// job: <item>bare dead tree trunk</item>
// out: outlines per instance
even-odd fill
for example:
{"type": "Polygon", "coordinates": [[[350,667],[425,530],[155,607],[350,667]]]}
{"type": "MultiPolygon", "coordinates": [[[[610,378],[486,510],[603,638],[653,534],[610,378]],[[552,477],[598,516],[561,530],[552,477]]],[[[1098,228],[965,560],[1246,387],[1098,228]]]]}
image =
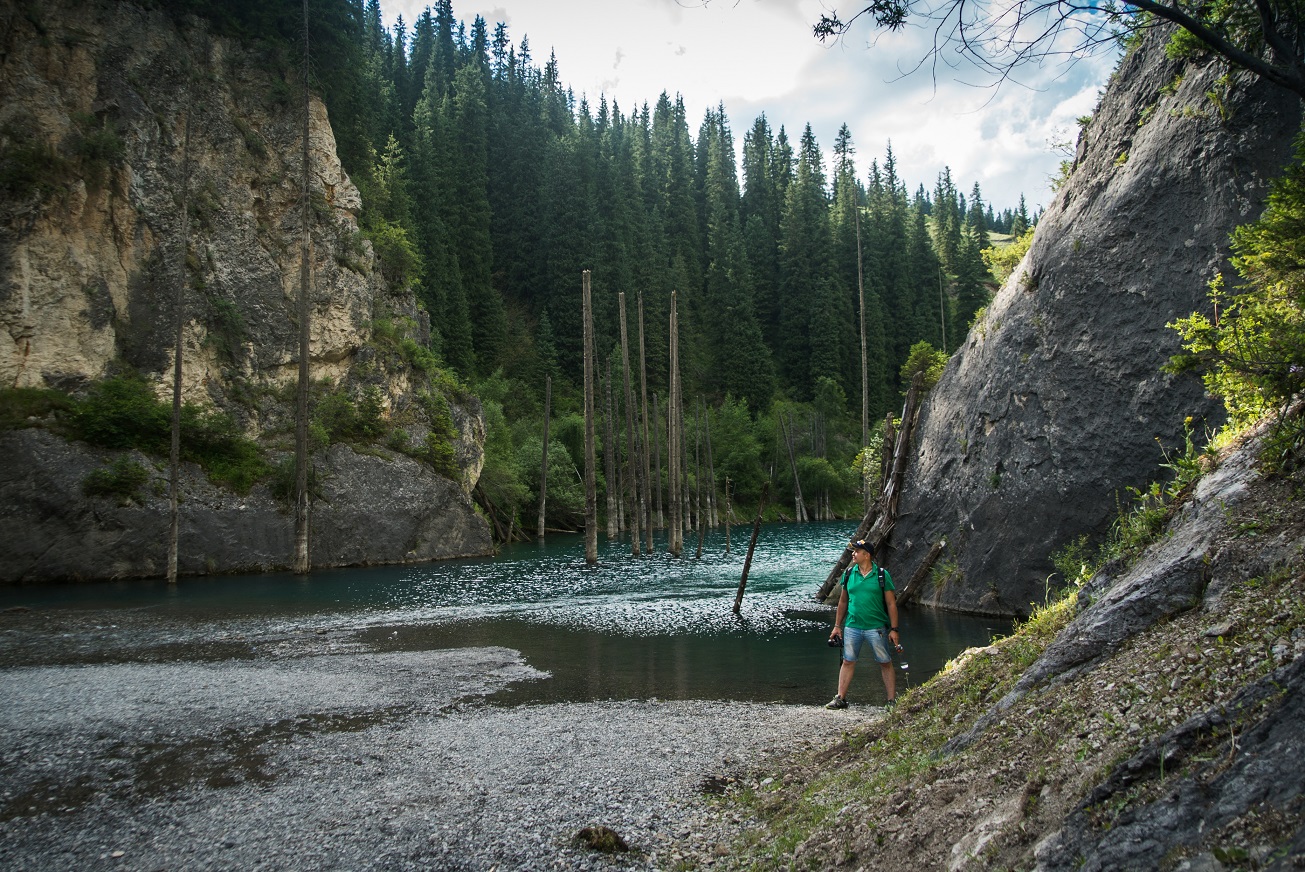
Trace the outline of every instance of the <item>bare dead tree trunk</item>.
{"type": "Polygon", "coordinates": [[[631,527],[632,556],[640,556],[640,525],[646,510],[639,484],[640,461],[638,456],[633,393],[631,374],[628,334],[624,291],[618,294],[622,358],[627,444],[627,478],[629,489],[632,522],[631,527]]]}
{"type": "Polygon", "coordinates": [[[659,409],[659,399],[658,394],[654,393],[653,398],[653,422],[654,454],[656,466],[655,488],[656,494],[656,521],[658,528],[666,528],[666,518],[663,503],[662,476],[662,460],[660,436],[661,432],[661,417],[659,409]]]}
{"type": "Polygon", "coordinates": [[[740,614],[741,604],[744,594],[749,571],[759,534],[759,530],[768,496],[769,482],[764,482],[754,525],[733,607],[734,614],[740,614]]]}
{"type": "Polygon", "coordinates": [[[805,507],[796,463],[792,432],[786,422],[786,415],[780,414],[780,421],[794,483],[795,516],[798,522],[803,523],[809,520],[805,507]]]}
{"type": "MultiPolygon", "coordinates": [[[[923,394],[923,373],[917,373],[908,392],[903,409],[901,428],[894,441],[891,471],[885,477],[880,495],[857,529],[854,539],[865,539],[871,542],[877,552],[890,533],[895,523],[902,485],[909,462],[911,436],[923,394]]],[[[830,595],[841,574],[851,562],[851,551],[845,548],[815,598],[823,602],[830,595]]]]}
{"type": "Polygon", "coordinates": [[[707,498],[709,523],[713,528],[719,525],[719,519],[716,504],[716,498],[714,468],[709,422],[710,412],[703,401],[704,436],[706,445],[708,484],[707,498]]]}
{"type": "Polygon", "coordinates": [[[700,559],[702,555],[705,530],[706,526],[703,519],[702,470],[702,434],[701,417],[697,407],[695,407],[695,485],[696,500],[695,513],[697,517],[697,544],[695,557],[700,559]]]}
{"type": "Polygon", "coordinates": [[[732,512],[731,493],[731,481],[727,475],[724,484],[724,499],[725,503],[724,514],[725,538],[725,553],[729,555],[731,547],[731,516],[732,512]]]}
{"type": "Polygon", "coordinates": [[[543,433],[543,445],[540,480],[540,488],[537,521],[537,539],[542,541],[545,537],[545,516],[548,464],[550,415],[551,417],[551,375],[546,375],[543,433]]]}
{"type": "Polygon", "coordinates": [[[680,472],[680,433],[678,429],[677,407],[679,398],[677,295],[672,291],[669,321],[669,372],[668,429],[668,469],[670,497],[670,523],[668,533],[668,552],[677,557],[681,555],[683,532],[680,472]]]}
{"type": "Polygon", "coordinates": [[[311,259],[310,206],[310,93],[309,82],[310,70],[308,1],[303,1],[304,44],[303,67],[303,95],[301,223],[301,247],[300,284],[297,309],[299,324],[298,350],[299,354],[296,402],[296,499],[294,572],[301,575],[310,572],[310,507],[309,404],[309,393],[311,382],[310,355],[310,281],[311,259]]]}
{"type": "Polygon", "coordinates": [[[590,281],[590,271],[585,269],[582,273],[582,302],[584,373],[585,457],[585,542],[586,562],[591,565],[597,564],[597,513],[594,402],[594,345],[590,281]]]}
{"type": "Polygon", "coordinates": [[[609,357],[606,367],[606,373],[604,385],[605,411],[603,444],[605,472],[606,524],[607,541],[613,541],[618,535],[618,508],[617,504],[619,489],[617,485],[612,426],[613,420],[613,400],[611,386],[611,362],[609,357]]]}
{"type": "Polygon", "coordinates": [[[638,300],[638,314],[640,373],[642,401],[642,452],[643,470],[641,494],[642,521],[644,525],[646,554],[653,554],[653,528],[651,490],[651,461],[649,447],[649,419],[647,375],[644,323],[643,297],[641,291],[638,300]]]}
{"type": "MultiPolygon", "coordinates": [[[[856,228],[858,283],[858,303],[860,327],[861,374],[862,388],[862,439],[861,446],[863,451],[869,446],[869,400],[866,310],[863,276],[863,264],[860,219],[860,206],[859,201],[854,211],[856,228]]],[[[871,505],[871,490],[864,462],[862,468],[863,511],[868,512],[871,505]]]]}
{"type": "Polygon", "coordinates": [[[185,292],[188,281],[189,216],[190,145],[191,135],[190,111],[187,109],[182,159],[181,221],[179,271],[175,300],[174,335],[175,348],[174,353],[169,484],[170,521],[167,578],[169,584],[177,584],[179,553],[180,452],[180,423],[182,403],[182,390],[185,292]]]}

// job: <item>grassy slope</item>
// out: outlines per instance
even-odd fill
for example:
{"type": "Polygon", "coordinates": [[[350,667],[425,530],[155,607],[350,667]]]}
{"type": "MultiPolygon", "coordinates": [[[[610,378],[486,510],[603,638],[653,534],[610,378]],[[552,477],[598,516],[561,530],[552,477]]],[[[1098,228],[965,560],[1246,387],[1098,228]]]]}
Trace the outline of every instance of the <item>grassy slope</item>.
{"type": "MultiPolygon", "coordinates": [[[[1219,597],[1125,641],[1109,658],[1071,680],[1033,690],[1003,713],[973,745],[946,757],[941,748],[998,702],[1072,618],[1078,606],[1074,594],[1036,614],[1010,637],[961,656],[931,682],[907,694],[894,712],[864,731],[848,734],[832,749],[794,757],[778,770],[769,784],[729,792],[723,802],[750,809],[758,824],[742,836],[725,865],[737,868],[883,868],[909,861],[913,868],[1030,868],[1038,841],[1058,830],[1120,763],[1192,716],[1226,705],[1239,690],[1301,652],[1305,631],[1305,561],[1298,547],[1287,565],[1255,578],[1237,574],[1240,566],[1252,565],[1261,542],[1302,540],[1301,481],[1281,476],[1257,479],[1251,497],[1227,518],[1212,557],[1212,574],[1229,573],[1237,579],[1235,595],[1219,597]]],[[[1208,832],[1200,844],[1169,852],[1167,866],[1202,851],[1246,861],[1253,869],[1256,848],[1283,846],[1302,824],[1301,816],[1265,811],[1241,815],[1220,832],[1208,832]]],[[[1140,806],[1164,794],[1185,769],[1167,772],[1161,768],[1086,811],[1091,826],[1102,832],[1140,806]]],[[[1231,731],[1203,733],[1184,759],[1189,769],[1234,753],[1234,737],[1256,713],[1231,722],[1231,731]]]]}

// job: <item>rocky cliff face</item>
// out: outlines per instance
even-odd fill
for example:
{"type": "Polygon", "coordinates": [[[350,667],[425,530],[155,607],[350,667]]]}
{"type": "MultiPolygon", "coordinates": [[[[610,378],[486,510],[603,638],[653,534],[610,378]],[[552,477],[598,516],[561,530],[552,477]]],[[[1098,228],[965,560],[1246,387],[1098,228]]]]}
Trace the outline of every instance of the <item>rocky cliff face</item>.
{"type": "MultiPolygon", "coordinates": [[[[261,55],[209,34],[196,19],[180,30],[166,14],[127,3],[58,1],[8,5],[0,24],[0,149],[4,169],[0,200],[0,320],[12,343],[0,352],[0,383],[7,387],[50,387],[73,391],[126,367],[155,381],[160,397],[170,396],[176,290],[181,274],[182,188],[186,181],[190,204],[189,286],[183,304],[184,399],[229,412],[251,436],[285,440],[293,422],[288,397],[297,375],[297,327],[292,314],[300,276],[300,112],[294,75],[274,54],[261,55]],[[183,171],[189,130],[189,177],[183,171]]],[[[358,227],[359,193],[341,167],[324,106],[314,99],[310,113],[312,281],[311,349],[313,377],[338,390],[364,382],[380,389],[387,414],[411,408],[422,376],[400,361],[377,352],[371,327],[382,319],[420,334],[424,318],[410,292],[388,288],[358,227]]],[[[487,525],[475,513],[468,496],[480,473],[484,426],[475,400],[450,397],[463,478],[455,485],[402,456],[383,464],[338,447],[319,459],[320,471],[361,486],[335,489],[315,528],[315,563],[371,563],[483,554],[491,549],[487,525]],[[412,535],[374,535],[384,525],[413,530],[412,535]],[[366,516],[372,524],[328,520],[366,516]],[[421,494],[399,502],[420,481],[421,494]]],[[[13,437],[2,480],[9,526],[3,541],[24,530],[59,541],[59,528],[97,547],[74,559],[76,576],[158,573],[153,559],[141,559],[137,538],[158,524],[159,505],[140,505],[132,518],[85,503],[73,488],[60,491],[72,502],[53,528],[42,527],[56,510],[45,492],[41,508],[14,500],[41,490],[42,466],[65,454],[86,455],[82,446],[58,447],[30,434],[13,437]],[[17,469],[11,459],[21,454],[36,468],[17,469]],[[131,535],[105,536],[106,527],[131,535]]],[[[190,571],[230,571],[287,564],[290,517],[273,509],[258,521],[267,541],[256,545],[241,520],[250,518],[246,500],[216,493],[194,521],[196,541],[206,541],[206,529],[227,540],[190,571]]],[[[59,561],[40,559],[23,579],[62,578],[59,561]]],[[[411,435],[425,438],[419,421],[411,435]]]]}
{"type": "Polygon", "coordinates": [[[1298,99],[1210,60],[1184,63],[1165,59],[1163,34],[1153,33],[1121,63],[1080,141],[1073,171],[1042,219],[1026,259],[998,294],[922,408],[913,463],[903,493],[900,518],[890,540],[893,571],[903,581],[910,578],[934,543],[946,540],[943,556],[923,585],[921,600],[957,610],[1022,615],[1057,582],[1049,556],[1083,534],[1103,536],[1131,487],[1143,487],[1155,477],[1166,451],[1182,450],[1184,419],[1192,415],[1197,438],[1218,420],[1218,408],[1195,377],[1173,378],[1159,369],[1180,347],[1167,322],[1206,307],[1206,282],[1226,267],[1229,231],[1258,217],[1268,184],[1290,157],[1290,144],[1301,123],[1298,99]]]}

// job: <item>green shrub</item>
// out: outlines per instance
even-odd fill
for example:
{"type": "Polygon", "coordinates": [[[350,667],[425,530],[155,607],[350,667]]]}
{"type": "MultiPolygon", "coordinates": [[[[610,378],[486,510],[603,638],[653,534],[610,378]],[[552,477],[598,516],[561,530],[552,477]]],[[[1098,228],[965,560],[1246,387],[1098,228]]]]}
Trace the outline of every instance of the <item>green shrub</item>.
{"type": "Polygon", "coordinates": [[[371,239],[383,276],[392,289],[399,291],[406,290],[419,281],[424,271],[424,265],[420,253],[404,227],[394,222],[378,221],[366,229],[367,236],[371,239]]]}
{"type": "Polygon", "coordinates": [[[384,435],[388,429],[384,417],[384,406],[382,397],[378,388],[370,387],[363,390],[358,400],[341,391],[332,391],[317,399],[312,418],[320,427],[326,444],[345,442],[370,443],[384,435]]]}
{"type": "MultiPolygon", "coordinates": [[[[69,422],[70,435],[94,445],[115,450],[137,450],[153,456],[167,457],[171,449],[171,405],[157,399],[151,386],[138,376],[124,376],[105,380],[94,385],[84,399],[74,403],[69,422]]],[[[268,473],[268,466],[257,444],[244,436],[230,416],[186,402],[181,409],[180,434],[182,460],[198,463],[211,481],[244,493],[268,473]]]]}
{"type": "MultiPolygon", "coordinates": [[[[1220,275],[1209,283],[1213,318],[1198,312],[1170,324],[1182,337],[1184,352],[1172,358],[1165,369],[1170,372],[1201,370],[1207,390],[1223,399],[1233,430],[1243,429],[1269,414],[1278,416],[1277,445],[1284,449],[1299,439],[1304,423],[1283,415],[1305,392],[1305,134],[1297,140],[1296,160],[1273,185],[1265,211],[1257,222],[1238,228],[1233,235],[1233,265],[1243,282],[1227,293],[1220,275]]],[[[1272,448],[1268,459],[1273,462],[1278,454],[1272,448]]]]}
{"type": "Polygon", "coordinates": [[[74,437],[100,447],[119,450],[136,449],[148,454],[167,454],[170,449],[171,415],[169,407],[159,401],[148,383],[135,375],[107,379],[93,385],[84,399],[76,403],[69,421],[74,437]]]}
{"type": "Polygon", "coordinates": [[[149,472],[144,466],[129,457],[119,458],[110,464],[96,469],[86,476],[82,483],[83,492],[88,496],[114,497],[124,503],[132,501],[140,488],[149,480],[149,472]]]}
{"type": "Polygon", "coordinates": [[[948,358],[945,352],[937,350],[927,341],[922,340],[911,347],[907,361],[901,366],[900,374],[904,385],[909,386],[917,372],[924,374],[923,388],[926,392],[936,385],[944,370],[948,358]]]}
{"type": "Polygon", "coordinates": [[[22,429],[33,425],[32,419],[42,419],[56,413],[65,412],[72,408],[72,402],[66,394],[53,390],[34,388],[8,388],[0,390],[0,431],[22,429]]]}

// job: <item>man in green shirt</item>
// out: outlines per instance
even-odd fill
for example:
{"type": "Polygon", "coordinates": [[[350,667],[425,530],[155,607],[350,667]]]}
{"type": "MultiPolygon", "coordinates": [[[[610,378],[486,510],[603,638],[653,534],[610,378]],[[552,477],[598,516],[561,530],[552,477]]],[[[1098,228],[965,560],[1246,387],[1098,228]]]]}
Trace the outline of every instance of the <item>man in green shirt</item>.
{"type": "Polygon", "coordinates": [[[895,590],[889,573],[874,562],[873,546],[865,540],[852,541],[853,565],[844,576],[834,626],[830,635],[830,645],[842,644],[842,659],[839,674],[837,695],[825,707],[829,709],[846,709],[848,704],[846,697],[862,645],[868,641],[875,658],[879,664],[890,708],[895,704],[895,677],[891,653],[900,643],[895,590]]]}

